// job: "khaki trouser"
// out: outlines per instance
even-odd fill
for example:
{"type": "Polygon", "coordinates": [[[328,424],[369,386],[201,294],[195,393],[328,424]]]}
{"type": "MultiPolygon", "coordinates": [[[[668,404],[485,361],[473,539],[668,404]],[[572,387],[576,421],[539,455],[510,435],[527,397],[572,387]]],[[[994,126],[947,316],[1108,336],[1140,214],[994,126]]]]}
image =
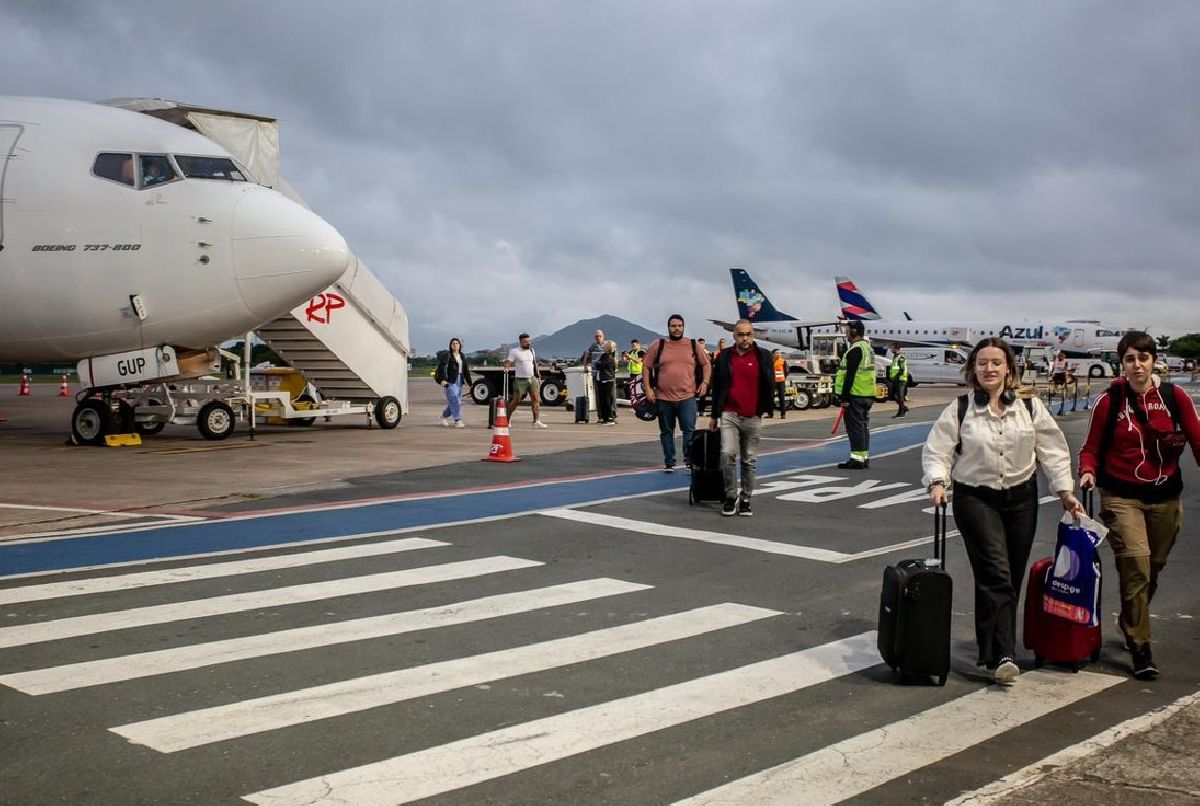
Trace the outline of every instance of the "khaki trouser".
{"type": "Polygon", "coordinates": [[[1102,491],[1100,519],[1110,530],[1107,538],[1112,548],[1119,577],[1121,605],[1119,623],[1127,641],[1137,646],[1148,644],[1151,638],[1149,604],[1156,590],[1159,576],[1181,528],[1182,508],[1178,497],[1163,502],[1150,504],[1102,491]]]}

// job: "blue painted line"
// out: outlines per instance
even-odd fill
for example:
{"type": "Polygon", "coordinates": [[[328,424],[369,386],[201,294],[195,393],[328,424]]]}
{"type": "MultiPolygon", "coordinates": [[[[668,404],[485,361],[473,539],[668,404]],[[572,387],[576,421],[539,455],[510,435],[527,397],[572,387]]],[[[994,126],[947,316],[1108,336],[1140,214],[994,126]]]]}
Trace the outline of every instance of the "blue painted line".
{"type": "MultiPolygon", "coordinates": [[[[473,520],[583,504],[632,495],[687,489],[688,477],[683,474],[670,475],[659,472],[635,471],[601,478],[552,482],[543,485],[445,495],[435,498],[369,503],[337,509],[282,513],[243,520],[217,520],[136,532],[112,532],[18,545],[0,546],[0,577],[23,574],[253,548],[473,520]]],[[[758,471],[763,476],[807,469],[845,459],[847,449],[844,440],[759,456],[758,471]]],[[[923,442],[932,424],[915,423],[872,434],[872,452],[885,453],[923,442]]]]}

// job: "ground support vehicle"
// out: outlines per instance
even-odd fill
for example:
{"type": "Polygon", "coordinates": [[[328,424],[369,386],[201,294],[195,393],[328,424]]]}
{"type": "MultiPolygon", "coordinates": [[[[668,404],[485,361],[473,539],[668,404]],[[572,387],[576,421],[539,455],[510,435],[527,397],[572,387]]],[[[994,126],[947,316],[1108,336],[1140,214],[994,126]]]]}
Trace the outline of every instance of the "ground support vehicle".
{"type": "Polygon", "coordinates": [[[327,400],[299,373],[289,368],[274,368],[261,372],[252,372],[251,388],[248,394],[241,379],[221,379],[210,376],[187,380],[167,381],[100,391],[89,389],[81,393],[72,420],[72,439],[78,444],[103,445],[106,435],[132,433],[147,437],[159,433],[168,424],[195,425],[204,439],[221,440],[232,434],[238,420],[248,421],[250,416],[268,423],[310,426],[320,417],[360,415],[370,426],[372,419],[383,429],[392,429],[398,425],[402,414],[399,403],[394,397],[386,396],[370,401],[327,400]],[[248,403],[254,406],[253,415],[249,412],[248,403]]]}
{"type": "Polygon", "coordinates": [[[788,376],[785,388],[785,397],[791,409],[802,410],[810,408],[825,408],[831,404],[833,393],[833,377],[828,375],[814,375],[801,372],[794,372],[788,376]]]}
{"type": "MultiPolygon", "coordinates": [[[[511,369],[506,370],[501,366],[474,366],[470,368],[473,380],[470,389],[471,399],[478,405],[487,405],[491,399],[502,395],[505,389],[505,379],[507,375],[507,390],[510,397],[513,393],[515,377],[511,369]]],[[[556,364],[539,364],[541,379],[539,394],[541,404],[549,406],[558,406],[567,402],[567,383],[565,371],[556,364]]]]}

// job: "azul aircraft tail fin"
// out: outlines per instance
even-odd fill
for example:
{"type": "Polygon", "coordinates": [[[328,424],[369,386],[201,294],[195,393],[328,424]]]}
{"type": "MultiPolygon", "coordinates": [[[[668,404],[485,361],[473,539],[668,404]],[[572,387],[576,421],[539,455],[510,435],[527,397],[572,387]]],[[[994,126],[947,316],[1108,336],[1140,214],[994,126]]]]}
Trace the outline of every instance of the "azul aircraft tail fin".
{"type": "Polygon", "coordinates": [[[778,311],[746,271],[740,268],[730,268],[738,309],[739,318],[743,318],[752,322],[787,321],[795,320],[797,317],[778,311]]]}
{"type": "Polygon", "coordinates": [[[835,278],[842,315],[849,320],[872,320],[881,319],[880,315],[864,294],[849,277],[839,276],[835,278]]]}

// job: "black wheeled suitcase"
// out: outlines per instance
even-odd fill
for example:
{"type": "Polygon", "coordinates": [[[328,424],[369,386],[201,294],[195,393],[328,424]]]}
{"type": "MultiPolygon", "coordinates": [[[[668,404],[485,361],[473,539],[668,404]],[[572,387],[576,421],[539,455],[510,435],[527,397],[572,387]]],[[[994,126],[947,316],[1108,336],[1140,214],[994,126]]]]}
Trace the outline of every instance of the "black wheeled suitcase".
{"type": "Polygon", "coordinates": [[[575,423],[587,423],[589,420],[589,411],[588,398],[585,396],[576,396],[574,404],[574,409],[575,423]]]}
{"type": "Polygon", "coordinates": [[[720,466],[720,432],[716,430],[696,430],[688,449],[688,457],[691,468],[691,476],[689,490],[689,503],[693,504],[704,501],[724,501],[724,481],[720,466]]]}
{"type": "Polygon", "coordinates": [[[878,648],[883,660],[902,678],[935,677],[939,686],[946,683],[950,666],[950,643],[953,588],[952,579],[945,569],[946,509],[942,506],[934,510],[934,558],[903,560],[884,571],[879,613],[878,648]]]}

